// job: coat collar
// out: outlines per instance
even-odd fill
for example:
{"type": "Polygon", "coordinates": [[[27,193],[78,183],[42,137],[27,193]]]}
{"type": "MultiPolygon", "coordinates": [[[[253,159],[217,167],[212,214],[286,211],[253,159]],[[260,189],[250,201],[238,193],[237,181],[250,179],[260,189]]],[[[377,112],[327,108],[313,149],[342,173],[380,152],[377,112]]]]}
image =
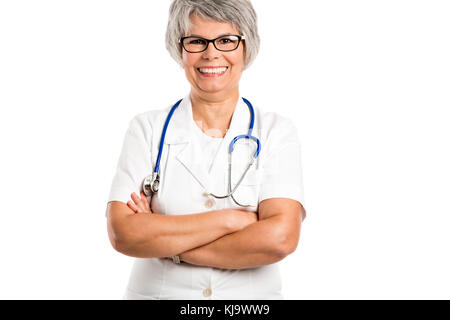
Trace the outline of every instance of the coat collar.
{"type": "MultiPolygon", "coordinates": [[[[196,125],[193,119],[192,105],[189,93],[182,101],[173,114],[170,122],[168,126],[164,143],[167,144],[180,144],[189,142],[193,137],[193,133],[196,125]]],[[[238,102],[235,108],[229,128],[224,138],[226,140],[232,140],[235,136],[248,133],[248,129],[250,124],[250,114],[249,109],[240,96],[238,102]]],[[[256,132],[257,122],[255,119],[254,132],[256,132]]],[[[168,114],[173,106],[166,109],[168,114]]],[[[255,111],[255,118],[256,116],[256,109],[255,111]]]]}
{"type": "MultiPolygon", "coordinates": [[[[173,149],[174,155],[186,168],[205,190],[211,187],[212,183],[211,171],[219,170],[215,172],[224,172],[222,168],[227,168],[228,154],[228,147],[233,139],[239,135],[247,134],[250,123],[250,112],[248,106],[240,97],[233,113],[232,119],[228,130],[223,141],[212,167],[205,169],[204,164],[198,159],[202,152],[199,148],[198,144],[191,142],[194,137],[194,130],[196,125],[193,119],[192,107],[190,97],[188,94],[180,104],[173,114],[167,130],[164,144],[172,145],[173,149]]],[[[255,107],[255,119],[253,135],[259,138],[259,125],[257,109],[255,107]]],[[[169,112],[172,106],[166,110],[169,112]]],[[[246,159],[244,162],[248,163],[246,159]]]]}

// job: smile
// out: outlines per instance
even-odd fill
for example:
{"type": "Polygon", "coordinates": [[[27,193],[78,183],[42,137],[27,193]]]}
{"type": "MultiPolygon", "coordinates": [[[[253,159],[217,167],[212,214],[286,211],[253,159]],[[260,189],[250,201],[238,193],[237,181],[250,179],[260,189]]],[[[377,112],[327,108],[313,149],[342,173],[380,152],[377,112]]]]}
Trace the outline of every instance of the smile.
{"type": "Polygon", "coordinates": [[[228,67],[206,67],[204,68],[197,68],[197,70],[202,76],[207,77],[219,77],[225,74],[228,69],[228,67]]]}

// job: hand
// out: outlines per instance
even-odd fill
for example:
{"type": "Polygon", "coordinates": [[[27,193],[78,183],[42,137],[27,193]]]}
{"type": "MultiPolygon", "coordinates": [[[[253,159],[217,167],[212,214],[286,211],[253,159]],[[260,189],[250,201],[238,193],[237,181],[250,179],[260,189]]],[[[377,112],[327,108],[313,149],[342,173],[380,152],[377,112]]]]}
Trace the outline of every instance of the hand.
{"type": "Polygon", "coordinates": [[[233,224],[235,229],[237,230],[241,230],[254,223],[258,221],[258,214],[254,212],[245,210],[237,209],[233,209],[234,224],[233,224]]]}
{"type": "Polygon", "coordinates": [[[127,206],[132,209],[135,213],[152,213],[147,198],[143,192],[141,192],[141,197],[139,197],[134,191],[131,195],[132,201],[131,200],[127,202],[127,206]]]}

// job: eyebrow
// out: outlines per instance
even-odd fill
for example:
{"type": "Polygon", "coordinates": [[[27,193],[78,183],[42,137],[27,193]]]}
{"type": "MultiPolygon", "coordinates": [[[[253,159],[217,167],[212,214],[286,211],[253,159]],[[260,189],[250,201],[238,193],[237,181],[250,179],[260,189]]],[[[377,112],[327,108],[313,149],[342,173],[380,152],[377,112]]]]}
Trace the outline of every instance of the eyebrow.
{"type": "MultiPolygon", "coordinates": [[[[223,36],[234,35],[230,33],[225,33],[220,35],[219,35],[216,37],[215,38],[221,37],[223,36]]],[[[199,35],[195,34],[191,34],[190,36],[195,37],[205,38],[206,39],[204,36],[199,35]]]]}

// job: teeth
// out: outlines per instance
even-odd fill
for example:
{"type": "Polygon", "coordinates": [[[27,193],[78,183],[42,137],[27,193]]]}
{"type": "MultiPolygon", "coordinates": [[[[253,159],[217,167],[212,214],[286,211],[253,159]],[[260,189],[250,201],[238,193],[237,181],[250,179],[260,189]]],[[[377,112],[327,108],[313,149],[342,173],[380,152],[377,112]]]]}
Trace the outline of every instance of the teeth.
{"type": "Polygon", "coordinates": [[[223,67],[225,68],[199,68],[199,70],[201,73],[212,74],[219,74],[225,72],[227,69],[227,67],[223,67]]]}

